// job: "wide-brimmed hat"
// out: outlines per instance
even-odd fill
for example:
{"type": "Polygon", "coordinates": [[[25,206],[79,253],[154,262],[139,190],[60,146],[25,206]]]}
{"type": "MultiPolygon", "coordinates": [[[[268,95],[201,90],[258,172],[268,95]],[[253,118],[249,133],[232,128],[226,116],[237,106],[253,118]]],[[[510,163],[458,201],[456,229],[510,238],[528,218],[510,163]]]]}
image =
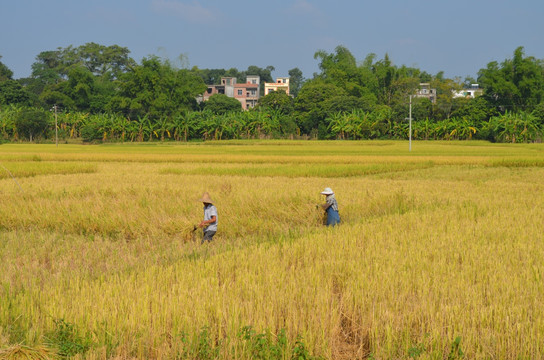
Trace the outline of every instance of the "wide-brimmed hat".
{"type": "Polygon", "coordinates": [[[198,201],[205,203],[213,204],[213,202],[208,192],[205,192],[202,196],[202,198],[198,201]]]}
{"type": "Polygon", "coordinates": [[[324,189],[321,193],[321,194],[326,195],[330,195],[334,194],[334,193],[331,188],[328,187],[324,189]]]}

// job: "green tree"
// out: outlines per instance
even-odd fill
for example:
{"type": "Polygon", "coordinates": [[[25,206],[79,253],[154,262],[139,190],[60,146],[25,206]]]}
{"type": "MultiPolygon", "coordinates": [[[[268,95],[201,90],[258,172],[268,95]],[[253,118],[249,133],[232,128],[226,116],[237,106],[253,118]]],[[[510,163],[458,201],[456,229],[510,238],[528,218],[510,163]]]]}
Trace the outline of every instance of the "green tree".
{"type": "Polygon", "coordinates": [[[92,98],[95,93],[94,78],[93,74],[88,70],[82,67],[73,67],[69,72],[67,81],[63,83],[65,92],[74,102],[77,110],[88,110],[92,98]]]}
{"type": "Polygon", "coordinates": [[[453,90],[460,90],[462,86],[459,82],[443,77],[443,72],[439,72],[435,76],[431,82],[431,88],[436,89],[436,100],[433,106],[433,117],[438,120],[450,118],[454,109],[454,105],[453,90]]]}
{"type": "Polygon", "coordinates": [[[25,105],[31,105],[31,95],[22,87],[20,83],[14,80],[9,79],[4,81],[0,81],[0,105],[18,104],[25,105]]]}
{"type": "Polygon", "coordinates": [[[31,77],[20,80],[28,91],[49,105],[54,103],[61,104],[67,108],[97,112],[103,112],[115,92],[116,86],[113,81],[136,65],[135,61],[129,57],[129,49],[117,45],[107,46],[92,43],[88,43],[78,47],[69,46],[65,48],[58,48],[52,51],[44,51],[37,55],[36,60],[32,66],[32,72],[31,77]],[[72,83],[64,85],[66,81],[72,83]]]}
{"type": "Polygon", "coordinates": [[[236,99],[227,96],[223,94],[213,94],[205,103],[204,108],[210,111],[215,114],[224,114],[231,111],[241,111],[242,109],[241,103],[236,99]]]}
{"type": "Polygon", "coordinates": [[[395,75],[396,69],[389,58],[388,54],[385,54],[384,59],[378,61],[372,65],[372,69],[374,74],[376,78],[378,90],[378,100],[380,104],[391,105],[393,98],[393,83],[395,79],[395,75]]]}
{"type": "Polygon", "coordinates": [[[503,113],[507,110],[515,112],[520,111],[533,111],[538,104],[544,99],[544,69],[540,61],[532,57],[525,57],[523,47],[519,47],[514,52],[513,59],[507,59],[499,65],[499,63],[495,61],[488,63],[486,69],[481,69],[478,74],[478,81],[484,88],[484,97],[490,104],[494,106],[503,113]]]}
{"type": "Polygon", "coordinates": [[[276,110],[284,114],[289,114],[293,113],[294,109],[294,99],[282,91],[277,91],[264,96],[259,98],[258,105],[259,108],[270,109],[276,110]]]}
{"type": "Polygon", "coordinates": [[[304,82],[304,79],[302,71],[297,67],[294,68],[288,71],[289,78],[289,91],[291,96],[296,97],[298,94],[304,82]]]}
{"type": "Polygon", "coordinates": [[[39,109],[33,108],[28,108],[18,113],[18,114],[15,120],[15,126],[19,136],[23,136],[28,138],[31,142],[35,139],[45,134],[45,132],[48,126],[48,114],[44,111],[39,109]]]}
{"type": "MultiPolygon", "coordinates": [[[[432,104],[431,100],[427,98],[423,98],[413,97],[412,100],[412,118],[417,121],[427,119],[431,117],[433,104],[432,104]]],[[[406,112],[406,104],[403,107],[403,112],[406,112]]]]}
{"type": "Polygon", "coordinates": [[[134,118],[140,116],[148,116],[154,121],[163,116],[171,117],[182,111],[196,108],[196,97],[204,92],[206,87],[201,77],[192,71],[185,69],[178,70],[173,68],[168,61],[162,61],[158,57],[152,56],[142,60],[142,64],[121,75],[118,83],[119,93],[113,97],[108,106],[111,111],[122,111],[127,117],[134,118]]]}
{"type": "Polygon", "coordinates": [[[367,78],[364,76],[366,68],[358,68],[357,63],[355,58],[348,49],[342,46],[337,46],[335,52],[330,54],[322,50],[316,52],[313,57],[317,60],[320,60],[319,67],[322,72],[317,76],[326,83],[334,84],[336,86],[343,89],[349,95],[359,97],[368,92],[365,85],[367,78]]]}
{"type": "Polygon", "coordinates": [[[136,62],[129,56],[130,52],[127,48],[116,45],[106,46],[90,42],[75,48],[69,47],[63,50],[63,54],[64,58],[69,59],[68,63],[73,63],[80,64],[87,68],[91,73],[97,76],[106,76],[116,78],[136,65],[136,62]]]}
{"type": "Polygon", "coordinates": [[[338,112],[348,112],[353,110],[357,110],[370,111],[376,106],[376,98],[371,94],[368,96],[363,97],[359,97],[348,95],[342,95],[334,96],[323,101],[323,111],[328,115],[338,112]]]}
{"type": "Polygon", "coordinates": [[[348,96],[345,90],[333,84],[326,83],[322,80],[315,80],[310,82],[305,83],[295,101],[295,109],[298,120],[298,125],[304,133],[308,134],[314,129],[318,129],[319,125],[321,124],[326,127],[325,119],[327,118],[327,113],[325,107],[327,100],[337,96],[348,96]]]}
{"type": "MultiPolygon", "coordinates": [[[[12,79],[13,73],[4,63],[0,61],[0,82],[1,82],[12,79]]],[[[0,56],[0,60],[2,57],[3,56],[0,56]]]]}
{"type": "MultiPolygon", "coordinates": [[[[468,118],[476,128],[481,129],[485,127],[485,124],[489,119],[492,116],[498,115],[493,107],[490,107],[486,100],[482,96],[475,98],[453,98],[453,106],[451,116],[459,118],[468,118]]],[[[478,137],[486,138],[485,132],[479,131],[478,133],[478,137]]]]}

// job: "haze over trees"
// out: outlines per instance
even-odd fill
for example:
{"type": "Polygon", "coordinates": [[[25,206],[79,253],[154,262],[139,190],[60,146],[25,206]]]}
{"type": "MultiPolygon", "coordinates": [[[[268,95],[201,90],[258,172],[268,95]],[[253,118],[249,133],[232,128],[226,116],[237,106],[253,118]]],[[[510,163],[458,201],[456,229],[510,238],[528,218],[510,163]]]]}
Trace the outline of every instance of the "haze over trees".
{"type": "Polygon", "coordinates": [[[253,65],[246,70],[222,69],[179,68],[167,60],[154,56],[145,57],[139,63],[132,59],[128,49],[117,45],[107,46],[93,43],[76,47],[70,46],[42,52],[36,56],[30,77],[13,80],[13,72],[0,60],[0,139],[4,141],[31,140],[16,125],[16,119],[29,108],[44,110],[48,124],[44,130],[33,136],[32,140],[50,139],[54,131],[53,115],[48,111],[55,104],[58,108],[60,136],[65,139],[80,138],[90,141],[139,141],[222,138],[301,137],[328,139],[402,139],[408,137],[408,111],[410,95],[414,95],[422,83],[429,83],[431,88],[436,89],[436,102],[425,98],[412,98],[413,136],[417,139],[485,139],[495,141],[540,141],[544,125],[544,61],[524,54],[523,46],[514,50],[512,58],[501,62],[492,61],[473,78],[445,78],[443,71],[433,75],[421,69],[396,64],[386,53],[382,59],[371,53],[359,61],[345,46],[339,46],[331,53],[319,49],[314,56],[320,71],[305,79],[300,68],[289,69],[291,97],[279,92],[261,97],[257,108],[243,112],[235,99],[218,96],[199,104],[196,98],[206,90],[207,85],[220,83],[220,77],[236,77],[239,82],[245,82],[247,75],[260,75],[261,83],[274,81],[272,73],[275,69],[271,64],[263,68],[253,65]],[[482,97],[472,98],[454,97],[454,92],[476,82],[484,91],[482,97]]]}

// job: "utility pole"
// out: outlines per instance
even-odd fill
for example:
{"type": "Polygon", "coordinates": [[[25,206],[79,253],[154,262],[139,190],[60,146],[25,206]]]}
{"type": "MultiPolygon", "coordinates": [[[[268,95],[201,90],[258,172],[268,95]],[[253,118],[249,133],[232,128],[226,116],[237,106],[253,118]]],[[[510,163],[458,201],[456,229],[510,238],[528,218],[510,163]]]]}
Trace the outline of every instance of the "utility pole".
{"type": "Polygon", "coordinates": [[[57,105],[55,104],[53,108],[54,109],[55,123],[55,127],[56,143],[56,147],[58,147],[58,132],[57,115],[57,105]]]}
{"type": "Polygon", "coordinates": [[[412,147],[412,95],[410,95],[409,98],[409,150],[411,153],[412,147]]]}

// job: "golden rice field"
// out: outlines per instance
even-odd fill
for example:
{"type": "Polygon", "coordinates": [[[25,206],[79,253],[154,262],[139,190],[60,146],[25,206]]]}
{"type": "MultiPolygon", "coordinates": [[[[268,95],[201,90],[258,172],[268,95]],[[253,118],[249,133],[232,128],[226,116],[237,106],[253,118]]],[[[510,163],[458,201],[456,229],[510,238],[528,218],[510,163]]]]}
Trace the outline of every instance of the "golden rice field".
{"type": "Polygon", "coordinates": [[[129,359],[544,359],[544,144],[493,144],[482,142],[415,142],[410,153],[406,142],[233,141],[186,144],[112,145],[0,145],[0,359],[30,358],[129,359]],[[211,245],[193,241],[191,230],[202,218],[202,204],[196,201],[208,190],[219,211],[219,230],[211,245]],[[338,199],[342,224],[334,229],[321,226],[320,191],[331,186],[338,199]]]}

